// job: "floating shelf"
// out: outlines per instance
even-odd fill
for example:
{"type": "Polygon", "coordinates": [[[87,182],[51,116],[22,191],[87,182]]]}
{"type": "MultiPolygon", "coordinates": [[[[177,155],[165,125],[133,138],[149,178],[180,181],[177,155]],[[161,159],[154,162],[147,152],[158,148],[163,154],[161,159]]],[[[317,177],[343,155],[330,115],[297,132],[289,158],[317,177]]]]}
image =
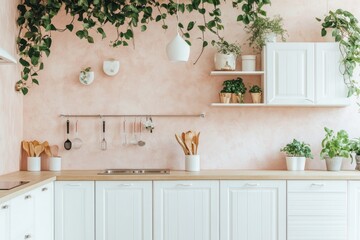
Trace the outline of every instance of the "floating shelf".
{"type": "Polygon", "coordinates": [[[248,75],[264,75],[264,71],[211,71],[210,75],[213,76],[231,76],[248,75]]]}
{"type": "Polygon", "coordinates": [[[318,108],[341,108],[349,106],[349,104],[330,104],[326,105],[322,104],[323,105],[319,105],[311,104],[313,105],[307,104],[280,104],[271,104],[259,103],[261,104],[246,103],[240,104],[232,103],[226,104],[228,103],[212,103],[211,106],[214,107],[259,107],[269,107],[267,108],[276,107],[299,107],[318,108]]]}

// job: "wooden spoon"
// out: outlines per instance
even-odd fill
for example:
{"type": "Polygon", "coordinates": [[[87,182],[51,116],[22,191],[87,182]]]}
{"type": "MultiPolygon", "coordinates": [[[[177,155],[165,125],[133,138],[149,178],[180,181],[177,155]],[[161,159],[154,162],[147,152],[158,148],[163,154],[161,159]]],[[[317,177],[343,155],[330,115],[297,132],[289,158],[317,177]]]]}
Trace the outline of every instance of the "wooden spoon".
{"type": "Polygon", "coordinates": [[[33,142],[32,142],[34,146],[34,147],[40,144],[37,140],[33,140],[33,142]]]}
{"type": "Polygon", "coordinates": [[[190,131],[188,131],[185,135],[185,145],[189,151],[189,155],[193,155],[192,146],[192,139],[193,133],[190,131]]]}
{"type": "Polygon", "coordinates": [[[34,157],[35,155],[35,151],[34,147],[33,142],[29,142],[29,150],[30,154],[29,157],[34,157]]]}
{"type": "Polygon", "coordinates": [[[40,144],[34,147],[35,152],[35,156],[37,157],[41,156],[40,155],[44,150],[44,146],[40,144]]]}
{"type": "Polygon", "coordinates": [[[187,149],[184,143],[176,133],[175,136],[175,137],[178,143],[179,143],[183,150],[186,156],[187,155],[189,154],[187,149]]]}
{"type": "Polygon", "coordinates": [[[52,145],[54,146],[50,146],[51,157],[52,156],[58,156],[59,147],[56,145],[52,145]]]}
{"type": "Polygon", "coordinates": [[[22,141],[22,145],[23,149],[27,154],[27,156],[30,156],[29,144],[30,143],[26,141],[22,141]]]}

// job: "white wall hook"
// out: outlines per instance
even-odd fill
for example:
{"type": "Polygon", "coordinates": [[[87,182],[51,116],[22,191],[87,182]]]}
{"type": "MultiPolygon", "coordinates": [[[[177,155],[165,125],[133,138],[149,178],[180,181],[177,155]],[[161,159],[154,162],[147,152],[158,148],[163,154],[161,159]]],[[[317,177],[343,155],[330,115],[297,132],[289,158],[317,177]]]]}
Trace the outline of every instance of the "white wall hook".
{"type": "Polygon", "coordinates": [[[108,60],[105,60],[103,63],[103,70],[106,75],[110,76],[114,76],[119,72],[120,66],[120,62],[116,60],[112,59],[108,60]]]}

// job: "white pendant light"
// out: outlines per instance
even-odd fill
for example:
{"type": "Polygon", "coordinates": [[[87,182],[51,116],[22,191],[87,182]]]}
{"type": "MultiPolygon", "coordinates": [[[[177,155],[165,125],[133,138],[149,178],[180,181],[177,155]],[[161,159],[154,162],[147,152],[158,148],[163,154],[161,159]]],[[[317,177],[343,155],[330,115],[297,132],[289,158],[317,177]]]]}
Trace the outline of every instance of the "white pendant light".
{"type": "Polygon", "coordinates": [[[5,50],[6,49],[0,48],[0,64],[15,63],[15,64],[17,63],[16,59],[5,50]]]}
{"type": "Polygon", "coordinates": [[[178,9],[179,3],[177,0],[177,9],[176,13],[177,23],[177,34],[173,39],[171,42],[169,42],[166,48],[167,55],[169,60],[173,62],[187,62],[189,58],[190,54],[190,47],[182,37],[180,36],[178,26],[179,22],[178,9]]]}

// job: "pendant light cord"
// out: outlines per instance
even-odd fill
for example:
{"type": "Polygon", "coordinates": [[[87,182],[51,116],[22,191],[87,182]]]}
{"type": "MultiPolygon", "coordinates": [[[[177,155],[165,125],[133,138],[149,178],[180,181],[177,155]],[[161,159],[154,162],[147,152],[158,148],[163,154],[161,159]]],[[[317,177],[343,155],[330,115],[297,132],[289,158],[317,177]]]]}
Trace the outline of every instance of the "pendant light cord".
{"type": "Polygon", "coordinates": [[[179,13],[178,15],[179,7],[179,0],[177,0],[176,4],[177,3],[176,13],[177,25],[176,26],[177,32],[179,35],[179,13]]]}

